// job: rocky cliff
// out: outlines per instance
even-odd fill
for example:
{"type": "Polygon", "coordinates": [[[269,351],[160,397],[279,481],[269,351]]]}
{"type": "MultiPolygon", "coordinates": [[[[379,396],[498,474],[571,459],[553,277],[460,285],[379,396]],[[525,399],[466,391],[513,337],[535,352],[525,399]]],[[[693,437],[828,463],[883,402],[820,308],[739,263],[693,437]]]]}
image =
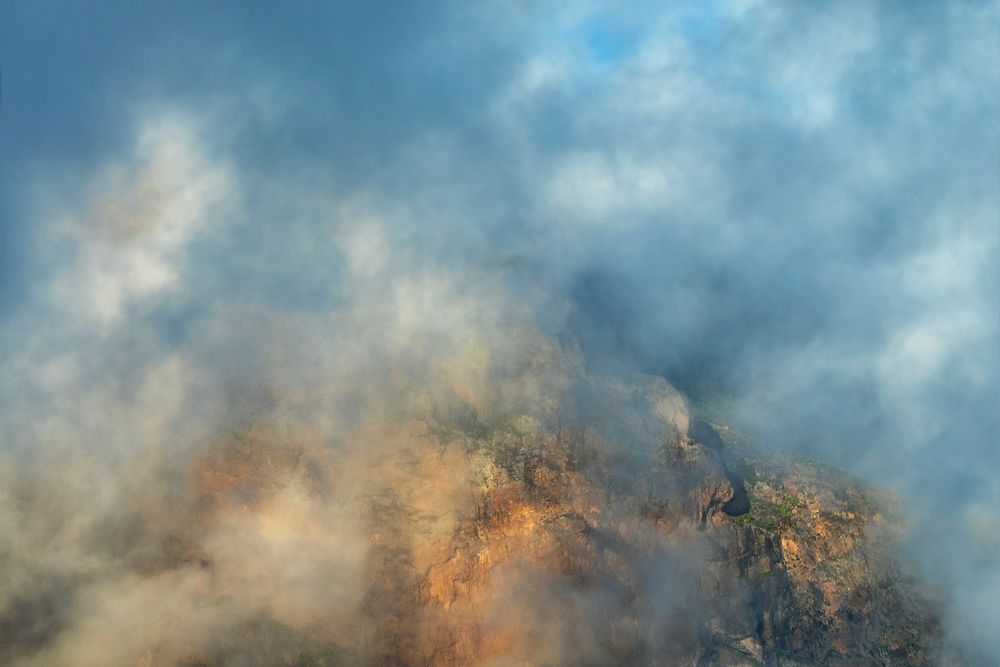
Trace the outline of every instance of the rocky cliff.
{"type": "MultiPolygon", "coordinates": [[[[372,463],[366,474],[392,483],[357,497],[357,511],[367,533],[358,612],[338,629],[294,628],[262,616],[213,649],[189,656],[186,664],[389,665],[932,665],[940,632],[933,605],[892,557],[896,530],[885,509],[892,504],[844,474],[814,463],[762,454],[751,442],[725,427],[689,419],[680,397],[664,382],[646,378],[600,390],[578,410],[550,411],[545,415],[501,413],[483,417],[461,400],[410,426],[417,437],[396,456],[372,463]]],[[[235,445],[208,467],[202,492],[210,506],[268,494],[268,483],[282,469],[308,470],[302,451],[289,444],[278,453],[235,445]]]]}

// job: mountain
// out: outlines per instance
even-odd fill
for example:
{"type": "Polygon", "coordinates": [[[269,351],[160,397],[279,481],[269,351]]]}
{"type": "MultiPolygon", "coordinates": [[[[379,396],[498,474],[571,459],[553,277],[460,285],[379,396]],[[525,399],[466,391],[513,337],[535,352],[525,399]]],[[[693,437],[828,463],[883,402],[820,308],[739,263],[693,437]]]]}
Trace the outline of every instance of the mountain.
{"type": "MultiPolygon", "coordinates": [[[[208,648],[190,652],[180,664],[391,665],[929,665],[938,661],[941,630],[934,600],[893,556],[900,531],[892,517],[892,499],[836,470],[817,463],[770,454],[729,428],[691,419],[678,392],[660,379],[635,377],[626,382],[592,384],[580,392],[573,407],[483,416],[460,399],[407,426],[414,438],[356,475],[392,482],[351,497],[364,535],[356,610],[325,627],[289,624],[263,612],[208,648]]],[[[202,464],[199,508],[216,514],[229,505],[266,507],[284,480],[296,475],[317,495],[331,483],[316,455],[294,444],[261,445],[265,437],[234,441],[202,464]]],[[[153,646],[142,664],[169,664],[153,646]]],[[[212,555],[187,555],[212,570],[212,555]]]]}

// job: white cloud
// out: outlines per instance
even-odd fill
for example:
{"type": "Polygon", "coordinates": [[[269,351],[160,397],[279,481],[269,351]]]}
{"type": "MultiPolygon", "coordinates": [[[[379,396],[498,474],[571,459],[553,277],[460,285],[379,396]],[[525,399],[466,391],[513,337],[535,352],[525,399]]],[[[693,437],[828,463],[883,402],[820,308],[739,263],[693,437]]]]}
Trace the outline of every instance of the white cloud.
{"type": "Polygon", "coordinates": [[[54,289],[58,303],[68,311],[106,328],[116,323],[129,305],[177,287],[185,247],[219,210],[219,205],[233,198],[235,183],[228,165],[208,155],[199,129],[192,119],[180,114],[164,114],[142,121],[131,155],[104,166],[89,187],[89,202],[84,212],[69,212],[61,222],[61,231],[77,243],[76,257],[67,270],[57,275],[54,289]]]}
{"type": "Polygon", "coordinates": [[[682,198],[685,187],[685,175],[670,163],[647,161],[631,156],[612,159],[603,154],[594,152],[580,152],[566,157],[558,163],[545,189],[546,200],[554,213],[564,219],[572,226],[583,223],[611,226],[625,224],[628,216],[677,203],[682,198]]]}

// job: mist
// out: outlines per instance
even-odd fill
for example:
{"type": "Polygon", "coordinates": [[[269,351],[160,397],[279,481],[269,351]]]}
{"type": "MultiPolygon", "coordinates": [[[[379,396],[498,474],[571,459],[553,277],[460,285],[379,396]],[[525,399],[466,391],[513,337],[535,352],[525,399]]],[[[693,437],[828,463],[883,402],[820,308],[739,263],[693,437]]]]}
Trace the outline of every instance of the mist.
{"type": "MultiPolygon", "coordinates": [[[[1000,655],[992,620],[1000,617],[1000,410],[1000,12],[993,2],[809,4],[719,0],[707,3],[362,3],[236,6],[8,3],[0,11],[3,104],[0,116],[0,551],[0,659],[15,664],[181,664],[196,654],[245,665],[236,637],[272,620],[326,643],[380,646],[379,633],[410,611],[372,607],[371,572],[400,540],[416,553],[460,527],[470,465],[454,446],[426,455],[432,423],[523,415],[519,433],[540,433],[564,417],[586,424],[636,471],[652,456],[634,444],[686,432],[689,417],[733,426],[775,450],[835,465],[896,495],[907,531],[902,557],[945,599],[944,632],[970,659],[988,663],[1000,655]],[[432,516],[430,535],[393,534],[409,513],[432,516]],[[663,379],[639,403],[622,387],[640,376],[663,379]]],[[[600,664],[611,659],[572,631],[610,604],[606,588],[567,594],[527,566],[505,565],[474,607],[505,647],[537,664],[600,664]],[[527,613],[513,602],[521,590],[536,591],[527,613]],[[537,646],[516,630],[538,628],[537,646]]],[[[694,534],[641,566],[669,618],[681,607],[700,538],[694,534]]],[[[405,636],[418,645],[438,620],[425,619],[405,636]]]]}

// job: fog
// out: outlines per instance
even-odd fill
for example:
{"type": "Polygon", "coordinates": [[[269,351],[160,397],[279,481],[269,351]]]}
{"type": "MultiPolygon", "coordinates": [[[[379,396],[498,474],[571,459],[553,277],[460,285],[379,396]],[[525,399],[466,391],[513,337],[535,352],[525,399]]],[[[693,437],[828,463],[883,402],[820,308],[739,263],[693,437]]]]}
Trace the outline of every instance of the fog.
{"type": "MultiPolygon", "coordinates": [[[[483,415],[594,405],[613,398],[587,399],[591,380],[637,372],[662,377],[683,392],[690,413],[744,430],[767,446],[831,463],[898,494],[910,534],[905,555],[929,585],[945,591],[948,637],[983,662],[1000,656],[992,620],[1000,617],[1000,447],[1000,13],[994,2],[813,4],[720,0],[708,3],[362,3],[242,6],[7,3],[0,11],[3,98],[0,113],[0,519],[5,537],[0,564],[0,658],[27,664],[131,664],[154,659],[182,660],[193,651],[234,652],[226,632],[263,614],[336,642],[357,633],[370,554],[367,520],[356,503],[398,483],[391,464],[425,440],[425,415],[460,398],[483,415]],[[227,506],[227,469],[250,469],[246,496],[227,506]]],[[[462,504],[461,458],[453,452],[413,465],[414,502],[423,512],[462,504]]],[[[538,587],[531,572],[509,572],[488,599],[495,618],[509,622],[508,591],[538,587]]],[[[537,661],[568,661],[588,647],[563,636],[537,661]]],[[[570,605],[583,616],[603,604],[580,599],[570,605]]],[[[544,589],[536,598],[539,620],[552,610],[544,589]]],[[[684,570],[671,555],[649,570],[684,570]]],[[[452,531],[457,517],[442,516],[434,530],[452,531]]]]}

